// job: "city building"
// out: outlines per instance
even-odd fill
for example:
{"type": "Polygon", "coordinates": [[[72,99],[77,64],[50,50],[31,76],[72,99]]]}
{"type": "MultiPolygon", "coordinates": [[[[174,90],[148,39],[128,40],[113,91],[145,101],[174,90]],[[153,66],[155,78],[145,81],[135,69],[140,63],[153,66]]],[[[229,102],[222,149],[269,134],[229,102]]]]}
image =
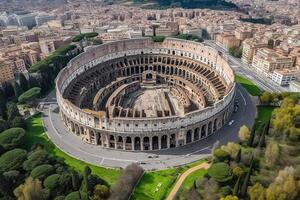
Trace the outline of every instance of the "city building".
{"type": "Polygon", "coordinates": [[[261,41],[257,40],[253,38],[249,39],[245,39],[242,43],[242,62],[246,64],[251,64],[254,56],[259,48],[267,48],[268,46],[268,44],[261,41]]]}
{"type": "Polygon", "coordinates": [[[296,75],[297,71],[299,74],[299,71],[286,69],[283,69],[279,70],[274,70],[274,71],[271,78],[276,84],[283,86],[287,86],[291,83],[290,82],[295,80],[296,79],[296,75]]]}
{"type": "Polygon", "coordinates": [[[279,70],[284,69],[291,69],[293,66],[293,61],[292,57],[282,56],[284,55],[279,54],[274,50],[266,48],[260,48],[262,49],[258,49],[253,59],[252,66],[258,71],[262,73],[267,77],[271,77],[274,70],[279,69],[279,70]]]}
{"type": "Polygon", "coordinates": [[[216,36],[216,43],[226,49],[229,49],[233,47],[239,47],[241,42],[241,40],[237,39],[235,36],[235,35],[227,33],[221,33],[216,36]]]}
{"type": "Polygon", "coordinates": [[[14,76],[13,63],[1,60],[0,61],[0,85],[2,86],[11,81],[14,80],[14,76]]]}

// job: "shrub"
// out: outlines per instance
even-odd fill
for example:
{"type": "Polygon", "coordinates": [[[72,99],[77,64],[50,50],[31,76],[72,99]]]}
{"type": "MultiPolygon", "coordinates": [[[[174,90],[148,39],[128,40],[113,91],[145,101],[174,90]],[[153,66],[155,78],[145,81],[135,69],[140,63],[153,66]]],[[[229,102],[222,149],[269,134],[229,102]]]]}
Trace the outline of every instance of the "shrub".
{"type": "Polygon", "coordinates": [[[216,181],[219,182],[226,182],[232,179],[232,177],[229,165],[225,163],[221,162],[220,162],[212,165],[208,170],[208,175],[216,181]]]}
{"type": "Polygon", "coordinates": [[[23,143],[25,134],[25,130],[21,128],[11,128],[5,131],[0,134],[0,145],[4,147],[4,149],[8,150],[16,148],[16,147],[21,145],[23,143]]]}
{"type": "Polygon", "coordinates": [[[49,189],[52,190],[58,187],[59,186],[59,182],[60,176],[59,174],[55,174],[48,176],[44,181],[43,183],[44,187],[49,189]]]}
{"type": "Polygon", "coordinates": [[[164,36],[152,36],[153,43],[154,42],[163,42],[164,41],[166,37],[164,36]]]}
{"type": "Polygon", "coordinates": [[[23,93],[19,96],[18,101],[21,103],[25,103],[33,100],[39,96],[41,92],[41,88],[37,87],[34,87],[30,89],[23,93]]]}
{"type": "Polygon", "coordinates": [[[48,164],[42,164],[44,165],[40,165],[36,167],[32,170],[30,174],[31,176],[32,177],[36,179],[37,178],[41,180],[42,180],[51,174],[54,173],[54,169],[52,165],[48,164]]]}
{"type": "Polygon", "coordinates": [[[81,200],[81,196],[79,192],[77,191],[73,192],[72,192],[67,195],[64,200],[81,200]]]}
{"type": "Polygon", "coordinates": [[[216,162],[222,162],[226,161],[230,159],[230,156],[228,152],[219,148],[217,149],[215,149],[213,154],[216,162]]]}
{"type": "Polygon", "coordinates": [[[23,164],[23,168],[28,171],[30,171],[34,169],[35,167],[39,165],[48,163],[48,153],[44,150],[36,150],[29,155],[27,159],[23,164]]]}
{"type": "Polygon", "coordinates": [[[107,186],[98,184],[98,185],[95,186],[93,194],[94,194],[94,199],[104,199],[108,197],[109,195],[109,188],[107,186]]]}
{"type": "Polygon", "coordinates": [[[0,173],[6,172],[12,170],[14,170],[20,168],[22,164],[26,158],[27,154],[26,150],[20,149],[14,149],[12,150],[7,152],[3,154],[0,158],[0,173]]]}

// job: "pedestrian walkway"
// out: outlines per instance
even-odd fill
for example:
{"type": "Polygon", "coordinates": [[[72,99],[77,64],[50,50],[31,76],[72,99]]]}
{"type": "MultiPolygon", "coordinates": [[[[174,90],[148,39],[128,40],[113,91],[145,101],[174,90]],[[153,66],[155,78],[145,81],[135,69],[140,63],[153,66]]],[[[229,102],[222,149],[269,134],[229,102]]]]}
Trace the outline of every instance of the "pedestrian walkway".
{"type": "Polygon", "coordinates": [[[167,200],[173,200],[175,197],[181,186],[186,178],[192,173],[198,170],[203,169],[208,169],[210,166],[210,164],[206,162],[205,163],[201,163],[201,164],[191,168],[184,172],[180,177],[176,183],[172,190],[167,198],[167,200]]]}

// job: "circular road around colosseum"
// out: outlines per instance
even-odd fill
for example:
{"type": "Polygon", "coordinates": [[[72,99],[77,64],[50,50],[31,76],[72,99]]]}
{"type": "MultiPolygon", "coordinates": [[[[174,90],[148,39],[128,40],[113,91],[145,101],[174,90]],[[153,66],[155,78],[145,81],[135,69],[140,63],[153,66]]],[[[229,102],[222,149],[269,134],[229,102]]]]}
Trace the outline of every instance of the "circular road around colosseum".
{"type": "Polygon", "coordinates": [[[231,126],[225,125],[214,134],[205,139],[197,141],[188,145],[170,149],[146,152],[138,152],[122,151],[100,148],[97,146],[83,142],[79,137],[74,137],[64,126],[59,115],[59,111],[56,99],[55,92],[53,92],[44,100],[43,113],[43,117],[44,127],[51,141],[60,149],[71,156],[84,161],[98,166],[111,167],[124,167],[133,162],[142,163],[143,168],[147,170],[160,169],[182,165],[207,157],[210,153],[212,147],[217,140],[220,145],[225,144],[230,141],[238,141],[238,131],[241,125],[246,125],[250,128],[253,124],[256,113],[256,108],[247,92],[238,84],[236,99],[239,103],[240,106],[238,112],[233,114],[230,120],[234,120],[234,122],[231,126]],[[158,154],[158,158],[149,158],[149,156],[153,156],[158,154]]]}

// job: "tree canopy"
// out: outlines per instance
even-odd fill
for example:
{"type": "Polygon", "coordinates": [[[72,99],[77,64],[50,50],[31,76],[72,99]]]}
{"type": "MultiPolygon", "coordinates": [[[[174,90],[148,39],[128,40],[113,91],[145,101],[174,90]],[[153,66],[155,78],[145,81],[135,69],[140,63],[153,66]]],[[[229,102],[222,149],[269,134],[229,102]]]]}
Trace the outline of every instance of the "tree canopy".
{"type": "Polygon", "coordinates": [[[4,147],[4,149],[9,150],[15,148],[19,146],[24,142],[25,130],[21,128],[10,128],[10,129],[3,131],[0,135],[0,145],[4,147]]]}
{"type": "Polygon", "coordinates": [[[28,90],[19,96],[18,101],[21,103],[27,103],[33,100],[39,96],[40,96],[41,92],[41,88],[37,87],[33,87],[35,88],[32,88],[28,90]]]}

